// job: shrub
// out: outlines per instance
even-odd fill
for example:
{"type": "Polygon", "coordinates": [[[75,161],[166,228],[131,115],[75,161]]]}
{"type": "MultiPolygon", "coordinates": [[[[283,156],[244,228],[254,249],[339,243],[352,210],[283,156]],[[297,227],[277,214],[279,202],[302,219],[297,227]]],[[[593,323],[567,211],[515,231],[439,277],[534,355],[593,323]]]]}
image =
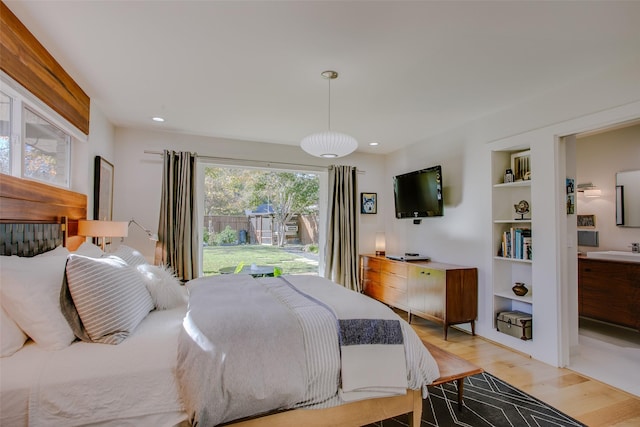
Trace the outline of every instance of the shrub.
{"type": "Polygon", "coordinates": [[[217,245],[228,244],[233,244],[237,243],[237,235],[236,231],[231,228],[231,227],[227,225],[226,228],[215,236],[215,241],[217,245]]]}
{"type": "Polygon", "coordinates": [[[314,253],[318,253],[318,245],[316,244],[308,244],[302,249],[306,252],[314,253]]]}

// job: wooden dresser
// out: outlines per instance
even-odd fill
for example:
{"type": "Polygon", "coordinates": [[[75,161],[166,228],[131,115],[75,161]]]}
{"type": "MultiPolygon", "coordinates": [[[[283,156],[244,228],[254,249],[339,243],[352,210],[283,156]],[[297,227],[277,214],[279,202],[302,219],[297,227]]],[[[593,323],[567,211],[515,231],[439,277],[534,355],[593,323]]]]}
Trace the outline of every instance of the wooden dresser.
{"type": "Polygon", "coordinates": [[[407,311],[410,322],[412,314],[443,325],[443,333],[446,341],[448,326],[463,323],[470,323],[473,335],[475,332],[475,320],[477,316],[477,269],[455,265],[431,262],[407,262],[391,260],[382,256],[370,255],[360,255],[360,282],[365,294],[389,305],[407,311]]]}

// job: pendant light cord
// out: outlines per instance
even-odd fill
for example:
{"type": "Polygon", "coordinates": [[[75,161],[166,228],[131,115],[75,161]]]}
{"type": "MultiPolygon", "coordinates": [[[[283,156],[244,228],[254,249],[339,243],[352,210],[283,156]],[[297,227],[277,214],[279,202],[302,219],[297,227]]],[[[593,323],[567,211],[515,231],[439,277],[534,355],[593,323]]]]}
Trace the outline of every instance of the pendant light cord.
{"type": "Polygon", "coordinates": [[[331,128],[331,80],[333,79],[329,78],[327,79],[328,81],[328,129],[330,132],[331,128]]]}

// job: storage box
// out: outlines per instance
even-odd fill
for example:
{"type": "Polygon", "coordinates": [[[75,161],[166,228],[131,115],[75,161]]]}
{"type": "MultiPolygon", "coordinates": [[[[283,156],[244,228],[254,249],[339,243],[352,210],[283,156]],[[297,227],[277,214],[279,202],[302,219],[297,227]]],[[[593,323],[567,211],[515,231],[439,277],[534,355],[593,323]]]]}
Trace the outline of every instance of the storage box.
{"type": "Polygon", "coordinates": [[[532,338],[532,318],[531,314],[518,311],[507,311],[505,312],[498,312],[496,319],[496,326],[498,331],[524,340],[528,340],[532,338]]]}

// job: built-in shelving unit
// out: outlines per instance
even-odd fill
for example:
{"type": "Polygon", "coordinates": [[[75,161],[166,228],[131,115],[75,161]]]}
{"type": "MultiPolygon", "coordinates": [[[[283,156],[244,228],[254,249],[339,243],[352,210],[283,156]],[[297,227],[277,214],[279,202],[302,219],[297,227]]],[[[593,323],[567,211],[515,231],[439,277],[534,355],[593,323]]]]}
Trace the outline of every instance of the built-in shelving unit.
{"type": "MultiPolygon", "coordinates": [[[[531,196],[532,174],[528,174],[525,179],[518,179],[513,182],[505,182],[505,173],[507,169],[513,169],[512,162],[512,156],[525,152],[526,148],[492,151],[492,196],[493,276],[492,290],[494,317],[498,313],[504,311],[521,311],[533,314],[533,296],[535,289],[532,274],[533,259],[535,258],[532,218],[533,208],[531,204],[531,196]],[[524,283],[529,290],[525,296],[517,296],[511,289],[516,282],[524,283]],[[529,212],[525,214],[523,220],[521,215],[516,213],[514,205],[518,205],[523,200],[529,204],[529,212]]],[[[505,344],[520,348],[535,340],[535,332],[532,340],[521,343],[519,339],[503,334],[499,334],[500,340],[505,344]]],[[[526,163],[529,170],[530,164],[526,163]]]]}

